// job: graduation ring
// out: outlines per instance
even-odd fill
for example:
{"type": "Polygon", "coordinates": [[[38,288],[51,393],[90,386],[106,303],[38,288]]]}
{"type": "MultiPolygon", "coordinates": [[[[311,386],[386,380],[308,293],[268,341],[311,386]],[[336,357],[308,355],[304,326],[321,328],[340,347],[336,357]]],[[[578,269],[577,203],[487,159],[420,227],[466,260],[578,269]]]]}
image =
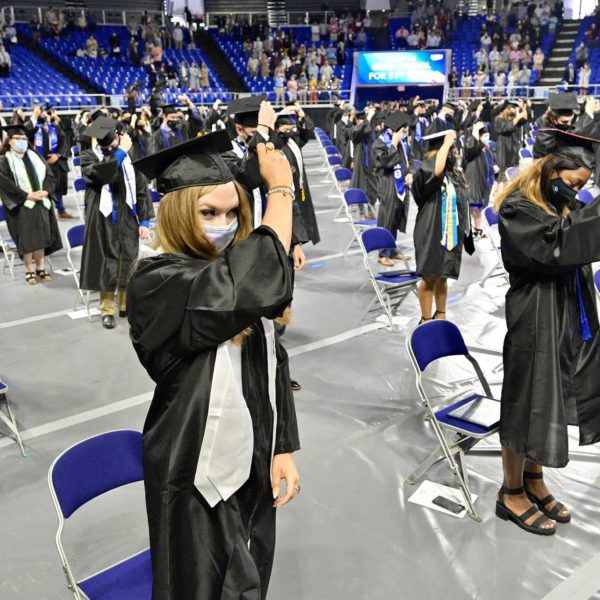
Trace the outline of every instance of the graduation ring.
{"type": "Polygon", "coordinates": [[[297,484],[294,489],[296,495],[298,495],[300,492],[301,488],[300,484],[297,484]]]}
{"type": "Polygon", "coordinates": [[[275,150],[274,144],[271,142],[269,142],[265,144],[265,148],[268,152],[269,151],[275,150]]]}

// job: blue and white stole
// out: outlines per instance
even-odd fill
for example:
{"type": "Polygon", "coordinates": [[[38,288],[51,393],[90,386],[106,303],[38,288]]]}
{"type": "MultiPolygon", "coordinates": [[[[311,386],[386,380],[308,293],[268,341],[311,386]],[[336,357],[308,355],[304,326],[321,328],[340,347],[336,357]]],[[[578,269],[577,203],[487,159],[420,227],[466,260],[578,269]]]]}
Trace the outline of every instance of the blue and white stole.
{"type": "MultiPolygon", "coordinates": [[[[48,129],[47,132],[49,145],[48,154],[56,154],[58,149],[58,134],[55,125],[51,123],[47,124],[48,129]]],[[[42,156],[46,157],[46,151],[44,147],[44,134],[42,125],[37,124],[34,141],[37,152],[42,156]]]]}
{"type": "Polygon", "coordinates": [[[448,176],[445,176],[443,181],[441,190],[442,198],[442,208],[441,212],[442,226],[442,238],[440,243],[449,251],[453,250],[458,245],[458,213],[456,188],[448,176]]]}
{"type": "MultiPolygon", "coordinates": [[[[397,196],[400,200],[404,200],[406,194],[405,177],[403,167],[401,162],[400,162],[396,164],[395,163],[393,172],[394,174],[394,182],[396,190],[397,196]]],[[[386,145],[389,149],[392,143],[392,135],[386,130],[380,137],[380,138],[386,145]]],[[[403,149],[406,155],[406,152],[404,148],[403,149]]]]}

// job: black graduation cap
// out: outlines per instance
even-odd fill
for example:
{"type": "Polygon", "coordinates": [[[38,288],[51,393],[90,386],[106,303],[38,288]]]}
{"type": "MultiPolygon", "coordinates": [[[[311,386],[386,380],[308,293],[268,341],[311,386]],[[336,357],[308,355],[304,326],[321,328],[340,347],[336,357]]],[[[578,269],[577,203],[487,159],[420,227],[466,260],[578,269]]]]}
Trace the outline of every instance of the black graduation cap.
{"type": "Polygon", "coordinates": [[[469,112],[473,112],[477,110],[477,109],[481,103],[481,101],[479,100],[473,100],[469,105],[468,110],[469,112]]]}
{"type": "Polygon", "coordinates": [[[571,132],[553,128],[547,128],[538,130],[553,134],[557,143],[557,147],[552,154],[566,158],[572,161],[576,164],[591,171],[595,169],[595,148],[596,144],[600,144],[600,135],[599,126],[592,121],[588,126],[583,128],[580,133],[575,134],[571,132]]]}
{"type": "Polygon", "coordinates": [[[283,107],[285,108],[279,110],[276,122],[277,125],[297,125],[297,113],[293,110],[292,110],[287,107],[283,107]]]}
{"type": "Polygon", "coordinates": [[[451,130],[443,130],[421,137],[422,141],[428,142],[428,151],[437,150],[443,145],[444,139],[446,135],[451,130]]]}
{"type": "Polygon", "coordinates": [[[83,131],[84,135],[92,138],[96,138],[100,146],[107,146],[115,140],[119,123],[115,120],[105,116],[99,116],[83,131]]]}
{"type": "Polygon", "coordinates": [[[219,154],[231,150],[231,140],[226,130],[220,130],[168,148],[135,161],[133,165],[150,179],[156,178],[158,192],[163,194],[183,188],[197,186],[220,185],[234,180],[232,173],[219,154]]]}
{"type": "Polygon", "coordinates": [[[173,103],[169,103],[171,104],[164,104],[160,105],[161,110],[162,108],[162,113],[163,115],[167,115],[175,113],[183,110],[183,107],[179,106],[180,105],[173,103]]]}
{"type": "Polygon", "coordinates": [[[24,135],[28,136],[28,132],[24,125],[14,124],[11,124],[0,127],[0,131],[5,131],[9,139],[15,135],[24,135]]]}
{"type": "Polygon", "coordinates": [[[452,102],[451,102],[448,101],[443,104],[443,107],[448,108],[454,111],[458,109],[458,105],[452,102]]]}
{"type": "Polygon", "coordinates": [[[574,92],[557,93],[556,92],[548,94],[548,106],[556,113],[563,116],[571,116],[575,110],[579,109],[577,94],[574,92]]]}
{"type": "Polygon", "coordinates": [[[227,108],[226,114],[233,115],[236,122],[247,127],[256,127],[258,124],[258,114],[262,102],[269,98],[265,95],[260,95],[258,96],[251,96],[234,99],[229,104],[227,108]]]}
{"type": "Polygon", "coordinates": [[[106,111],[102,108],[98,108],[96,109],[90,113],[90,118],[92,122],[96,120],[98,118],[102,116],[102,117],[106,117],[107,115],[106,111]]]}
{"type": "Polygon", "coordinates": [[[385,127],[397,131],[409,124],[410,120],[407,113],[402,112],[398,111],[394,111],[387,116],[385,120],[385,127]]]}

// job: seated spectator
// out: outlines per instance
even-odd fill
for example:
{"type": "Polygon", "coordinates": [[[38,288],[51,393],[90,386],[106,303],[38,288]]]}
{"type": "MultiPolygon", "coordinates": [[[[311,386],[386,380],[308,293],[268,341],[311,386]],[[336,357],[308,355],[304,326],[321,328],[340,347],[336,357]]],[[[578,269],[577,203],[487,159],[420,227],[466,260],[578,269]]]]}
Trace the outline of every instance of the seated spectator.
{"type": "Polygon", "coordinates": [[[7,51],[3,44],[0,41],[0,77],[6,78],[10,76],[11,60],[10,54],[7,51]]]}
{"type": "Polygon", "coordinates": [[[402,24],[399,29],[395,32],[396,46],[400,49],[404,49],[408,47],[407,39],[409,35],[408,29],[402,24]]]}
{"type": "Polygon", "coordinates": [[[120,40],[117,34],[114,31],[110,36],[109,41],[110,53],[111,57],[116,58],[121,56],[120,40]]]}
{"type": "Polygon", "coordinates": [[[541,49],[539,46],[533,56],[533,66],[532,68],[534,72],[541,71],[543,70],[545,56],[541,49]]]}

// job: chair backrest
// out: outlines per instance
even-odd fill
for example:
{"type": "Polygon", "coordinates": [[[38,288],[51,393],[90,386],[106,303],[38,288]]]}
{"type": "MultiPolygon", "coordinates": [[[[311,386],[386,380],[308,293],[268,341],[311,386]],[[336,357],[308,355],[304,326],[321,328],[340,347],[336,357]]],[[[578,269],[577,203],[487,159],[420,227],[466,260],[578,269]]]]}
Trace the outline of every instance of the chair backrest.
{"type": "Polygon", "coordinates": [[[350,188],[344,192],[344,200],[348,206],[364,204],[368,204],[368,198],[366,194],[362,189],[354,188],[350,188]]]}
{"type": "Polygon", "coordinates": [[[435,320],[425,323],[419,326],[410,334],[409,343],[412,353],[421,372],[425,370],[429,364],[443,357],[456,356],[468,356],[469,353],[461,333],[457,326],[452,322],[445,320],[435,320]]]}
{"type": "Polygon", "coordinates": [[[333,145],[328,145],[330,146],[325,146],[325,150],[328,155],[339,155],[339,151],[337,147],[333,145]]]}
{"type": "Polygon", "coordinates": [[[341,165],[343,161],[342,162],[342,158],[338,155],[328,156],[328,161],[330,166],[341,165]]]}
{"type": "Polygon", "coordinates": [[[498,215],[491,206],[487,206],[484,211],[484,215],[488,224],[490,227],[497,226],[499,222],[499,217],[498,215]]]}
{"type": "Polygon", "coordinates": [[[600,293],[600,269],[594,273],[594,280],[596,289],[599,295],[600,293]]]}
{"type": "Polygon", "coordinates": [[[153,203],[157,203],[160,202],[161,198],[161,196],[159,192],[155,190],[149,190],[150,194],[150,197],[153,203]]]}
{"type": "Polygon", "coordinates": [[[73,156],[79,156],[80,152],[79,146],[77,145],[73,145],[71,148],[71,152],[73,156]]]}
{"type": "Polygon", "coordinates": [[[81,159],[77,156],[73,158],[73,166],[78,167],[80,167],[81,159]]]}
{"type": "Polygon", "coordinates": [[[0,222],[4,221],[6,220],[5,209],[4,205],[0,204],[0,222]]]}
{"type": "Polygon", "coordinates": [[[66,235],[69,248],[71,249],[79,247],[83,245],[85,234],[85,225],[82,224],[71,227],[67,232],[66,235]]]}
{"type": "Polygon", "coordinates": [[[506,177],[509,181],[510,180],[514,179],[519,173],[519,171],[518,167],[508,167],[505,172],[506,177]]]}
{"type": "Polygon", "coordinates": [[[582,204],[587,204],[592,201],[594,197],[591,191],[587,189],[582,189],[578,192],[577,196],[580,202],[584,203],[582,204]]]}
{"type": "Polygon", "coordinates": [[[53,463],[49,472],[49,483],[64,518],[68,518],[81,506],[92,499],[121,486],[143,480],[142,435],[139,431],[121,430],[104,433],[85,440],[64,451],[53,463]]]}
{"type": "Polygon", "coordinates": [[[74,188],[77,192],[84,191],[86,190],[87,186],[86,182],[84,178],[76,178],[73,183],[74,188]]]}
{"type": "Polygon", "coordinates": [[[532,159],[533,155],[531,151],[527,148],[522,148],[519,152],[521,159],[532,159]]]}
{"type": "Polygon", "coordinates": [[[390,249],[388,248],[396,249],[396,242],[389,230],[381,227],[373,227],[363,232],[361,236],[363,244],[367,253],[375,250],[390,249]]]}
{"type": "Polygon", "coordinates": [[[340,168],[335,171],[334,174],[337,181],[346,181],[351,179],[352,177],[352,172],[350,169],[344,168],[340,168]]]}

